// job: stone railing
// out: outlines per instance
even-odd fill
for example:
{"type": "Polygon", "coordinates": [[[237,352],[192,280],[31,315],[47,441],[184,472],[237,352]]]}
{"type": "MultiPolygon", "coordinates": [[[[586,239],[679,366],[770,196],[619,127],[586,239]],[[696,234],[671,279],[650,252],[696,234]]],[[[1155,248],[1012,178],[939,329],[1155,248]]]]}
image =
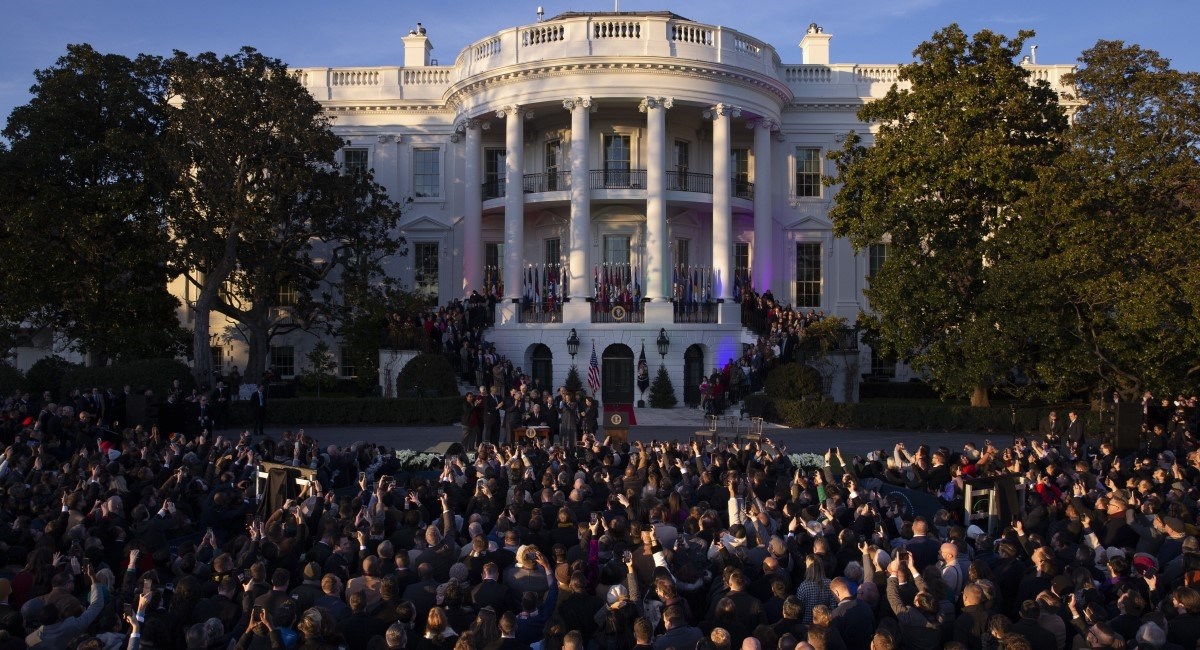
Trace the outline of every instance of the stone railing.
{"type": "Polygon", "coordinates": [[[560,42],[566,39],[566,27],[561,24],[556,23],[552,24],[539,25],[524,29],[522,33],[521,43],[522,47],[526,47],[550,43],[560,42]]]}
{"type": "Polygon", "coordinates": [[[688,43],[709,46],[714,45],[715,39],[715,29],[711,27],[689,23],[673,22],[670,27],[669,39],[674,42],[688,43]]]}
{"type": "Polygon", "coordinates": [[[454,68],[446,66],[434,66],[415,68],[393,67],[367,68],[307,68],[294,70],[292,74],[319,101],[355,100],[439,100],[454,77],[454,68]]]}

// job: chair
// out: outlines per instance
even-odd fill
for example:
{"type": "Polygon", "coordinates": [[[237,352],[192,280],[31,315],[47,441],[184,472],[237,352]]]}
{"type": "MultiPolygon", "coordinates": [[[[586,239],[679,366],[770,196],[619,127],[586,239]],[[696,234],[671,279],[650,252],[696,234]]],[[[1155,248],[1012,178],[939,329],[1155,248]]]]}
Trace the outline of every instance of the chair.
{"type": "Polygon", "coordinates": [[[762,439],[763,425],[763,417],[752,417],[745,436],[746,441],[759,443],[762,439]]]}
{"type": "Polygon", "coordinates": [[[740,437],[740,428],[738,422],[738,418],[733,416],[724,416],[725,426],[724,431],[721,432],[720,437],[721,438],[727,441],[738,442],[740,437]]]}
{"type": "Polygon", "coordinates": [[[705,430],[699,430],[695,432],[693,437],[699,441],[715,442],[717,438],[717,416],[713,415],[706,415],[705,418],[709,424],[705,430]]]}

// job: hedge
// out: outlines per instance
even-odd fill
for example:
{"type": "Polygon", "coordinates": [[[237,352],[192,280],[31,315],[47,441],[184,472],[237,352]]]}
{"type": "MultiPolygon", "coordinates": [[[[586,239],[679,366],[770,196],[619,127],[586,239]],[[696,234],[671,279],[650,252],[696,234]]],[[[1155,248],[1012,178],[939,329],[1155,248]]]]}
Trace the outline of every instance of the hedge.
{"type": "Polygon", "coordinates": [[[879,398],[888,399],[936,399],[940,397],[933,388],[924,382],[900,382],[887,381],[883,382],[861,382],[859,386],[859,396],[862,400],[879,398]]]}
{"type": "MultiPolygon", "coordinates": [[[[1012,411],[1007,407],[977,408],[959,405],[841,403],[779,399],[772,399],[765,395],[757,394],[746,397],[745,406],[748,413],[794,428],[815,428],[824,427],[866,429],[954,431],[988,431],[1009,432],[1012,428],[1012,411]]],[[[1017,408],[1017,431],[1026,432],[1037,428],[1048,409],[1028,408],[1017,408]]],[[[1094,435],[1101,430],[1101,417],[1099,413],[1083,411],[1085,430],[1094,435]]]]}
{"type": "Polygon", "coordinates": [[[67,371],[61,379],[61,389],[64,396],[77,387],[87,392],[94,387],[102,389],[112,388],[118,391],[125,385],[129,385],[139,392],[144,389],[151,389],[157,396],[164,396],[169,392],[174,380],[180,380],[182,388],[189,390],[195,386],[190,368],[184,362],[174,359],[155,359],[134,361],[99,367],[75,367],[67,371]]]}
{"type": "MultiPolygon", "coordinates": [[[[267,404],[266,421],[271,424],[300,426],[375,424],[394,425],[446,425],[461,421],[463,398],[459,396],[417,399],[407,398],[328,398],[314,399],[306,398],[271,400],[267,404]]],[[[250,401],[237,401],[230,404],[228,423],[232,426],[248,426],[254,422],[250,401]]]]}

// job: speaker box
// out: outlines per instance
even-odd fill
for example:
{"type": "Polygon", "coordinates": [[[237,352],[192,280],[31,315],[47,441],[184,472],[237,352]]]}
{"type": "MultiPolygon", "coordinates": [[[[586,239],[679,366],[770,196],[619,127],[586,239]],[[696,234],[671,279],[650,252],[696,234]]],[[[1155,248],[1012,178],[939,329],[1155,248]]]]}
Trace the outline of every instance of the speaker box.
{"type": "Polygon", "coordinates": [[[452,442],[449,441],[436,444],[424,450],[424,453],[432,453],[440,456],[453,455],[458,455],[464,453],[464,448],[462,444],[458,442],[452,442]]]}
{"type": "Polygon", "coordinates": [[[1140,404],[1120,403],[1114,405],[1114,409],[1105,413],[1107,438],[1113,442],[1117,453],[1136,451],[1140,447],[1142,440],[1142,434],[1143,412],[1140,404]]]}

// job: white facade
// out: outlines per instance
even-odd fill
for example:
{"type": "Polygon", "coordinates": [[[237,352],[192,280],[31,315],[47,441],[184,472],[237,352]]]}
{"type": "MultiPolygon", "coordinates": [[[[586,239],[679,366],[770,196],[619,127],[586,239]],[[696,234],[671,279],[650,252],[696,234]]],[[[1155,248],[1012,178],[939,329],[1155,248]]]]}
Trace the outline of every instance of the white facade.
{"type": "MultiPolygon", "coordinates": [[[[419,286],[417,264],[425,264],[425,289],[437,291],[440,304],[482,288],[492,265],[500,266],[507,295],[486,338],[528,372],[536,344],[545,344],[552,355],[553,383],[561,384],[572,362],[564,342],[573,328],[582,342],[576,363],[584,377],[593,345],[601,358],[625,351],[610,346],[623,343],[636,358],[644,342],[654,373],[655,339],[664,327],[671,340],[666,365],[682,398],[685,353],[701,354],[704,372],[736,356],[756,337],[741,325],[739,306],[733,302],[733,272],[747,272],[756,291],[770,290],[780,302],[853,319],[868,307],[863,298],[870,257],[833,235],[828,215],[834,193],[818,181],[833,171],[824,154],[841,146],[848,131],[869,131],[855,116],[862,104],[883,95],[897,81],[899,65],[830,64],[830,36],[813,24],[802,37],[798,63],[783,63],[775,48],[748,35],[665,13],[570,13],[535,24],[503,29],[466,47],[450,65],[435,65],[425,30],[402,38],[402,67],[295,69],[296,76],[335,118],[334,128],[346,141],[344,161],[368,166],[396,200],[407,203],[400,229],[410,254],[396,259],[390,271],[411,286],[419,286]],[[624,262],[624,250],[638,271],[644,302],[644,322],[614,321],[610,309],[598,317],[592,276],[602,262],[624,262]],[[569,295],[559,323],[527,322],[513,296],[530,264],[561,264],[569,295]],[[675,322],[673,269],[682,264],[712,271],[714,305],[706,323],[675,322]]],[[[1036,77],[1058,85],[1071,65],[1027,65],[1036,77]]],[[[230,343],[219,371],[237,365],[242,349],[230,343]]],[[[297,338],[293,352],[297,373],[310,341],[297,338]]],[[[865,348],[851,374],[870,372],[870,353],[865,348]]]]}

